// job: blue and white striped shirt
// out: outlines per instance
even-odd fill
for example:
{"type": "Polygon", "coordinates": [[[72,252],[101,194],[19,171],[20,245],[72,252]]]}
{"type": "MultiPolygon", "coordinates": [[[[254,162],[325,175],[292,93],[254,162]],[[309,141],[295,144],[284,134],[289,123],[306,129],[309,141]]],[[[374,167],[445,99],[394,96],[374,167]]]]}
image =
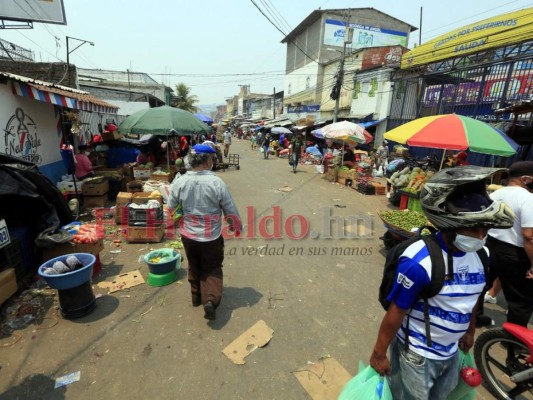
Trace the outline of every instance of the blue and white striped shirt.
{"type": "MultiPolygon", "coordinates": [[[[398,267],[396,281],[388,297],[390,301],[394,301],[399,308],[409,310],[409,349],[426,358],[439,360],[448,359],[456,353],[459,339],[467,332],[473,309],[485,285],[485,276],[482,262],[476,253],[466,253],[457,251],[453,255],[453,280],[445,280],[442,290],[435,296],[428,299],[430,318],[432,346],[428,348],[425,331],[424,310],[425,306],[423,301],[419,297],[421,290],[430,283],[432,266],[427,247],[421,240],[409,246],[400,257],[398,267]]],[[[396,336],[404,343],[407,326],[407,315],[396,336]]],[[[440,234],[437,235],[442,250],[445,264],[447,266],[447,258],[446,247],[440,234]]]]}

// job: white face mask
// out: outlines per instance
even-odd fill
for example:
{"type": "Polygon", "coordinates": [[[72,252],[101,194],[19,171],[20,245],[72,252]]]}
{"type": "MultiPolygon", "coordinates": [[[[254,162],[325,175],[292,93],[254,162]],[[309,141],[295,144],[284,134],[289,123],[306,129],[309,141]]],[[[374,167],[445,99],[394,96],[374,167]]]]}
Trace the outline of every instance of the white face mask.
{"type": "Polygon", "coordinates": [[[455,239],[453,243],[455,247],[459,250],[467,253],[472,252],[476,252],[481,249],[482,249],[485,244],[486,238],[480,239],[474,237],[458,234],[457,234],[455,239]]]}

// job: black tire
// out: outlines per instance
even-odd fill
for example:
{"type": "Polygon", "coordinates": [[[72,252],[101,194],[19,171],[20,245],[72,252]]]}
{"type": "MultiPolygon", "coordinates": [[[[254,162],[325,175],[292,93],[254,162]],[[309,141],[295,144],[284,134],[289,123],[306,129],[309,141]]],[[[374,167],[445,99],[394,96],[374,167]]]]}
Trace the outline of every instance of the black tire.
{"type": "Polygon", "coordinates": [[[239,164],[238,166],[237,164],[236,169],[239,170],[240,168],[239,164]]]}
{"type": "Polygon", "coordinates": [[[512,335],[502,328],[495,328],[482,333],[476,340],[474,348],[474,354],[476,365],[480,372],[483,378],[482,382],[484,387],[493,395],[498,399],[502,400],[519,398],[522,399],[529,399],[533,398],[533,380],[517,385],[508,378],[515,373],[531,368],[533,365],[526,362],[526,360],[529,356],[529,349],[522,343],[512,335]]]}

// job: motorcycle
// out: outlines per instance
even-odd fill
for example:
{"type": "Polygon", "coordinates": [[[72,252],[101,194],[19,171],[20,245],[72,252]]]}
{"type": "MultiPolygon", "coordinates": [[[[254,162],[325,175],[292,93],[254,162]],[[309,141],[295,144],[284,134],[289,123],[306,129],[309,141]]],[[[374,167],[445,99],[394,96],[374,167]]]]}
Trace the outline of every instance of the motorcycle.
{"type": "Polygon", "coordinates": [[[483,386],[498,399],[533,399],[533,331],[524,327],[510,323],[504,323],[502,328],[490,329],[478,336],[474,348],[474,356],[476,364],[483,378],[483,386]]]}

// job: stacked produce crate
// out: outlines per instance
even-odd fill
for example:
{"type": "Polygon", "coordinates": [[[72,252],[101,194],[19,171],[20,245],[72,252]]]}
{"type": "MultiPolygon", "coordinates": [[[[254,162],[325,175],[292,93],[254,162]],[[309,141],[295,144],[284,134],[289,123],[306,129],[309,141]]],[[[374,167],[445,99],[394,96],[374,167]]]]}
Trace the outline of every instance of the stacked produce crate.
{"type": "MultiPolygon", "coordinates": [[[[143,205],[158,203],[158,207],[142,208],[137,208],[130,206],[125,208],[127,211],[128,225],[126,239],[129,242],[134,242],[155,243],[159,242],[163,239],[165,231],[164,215],[161,195],[157,192],[148,193],[144,192],[132,193],[131,202],[134,204],[143,205]]],[[[124,224],[125,211],[122,214],[122,221],[124,224]]]]}
{"type": "Polygon", "coordinates": [[[89,178],[83,181],[82,191],[84,202],[84,206],[88,208],[99,207],[105,207],[108,199],[109,185],[108,180],[100,176],[101,177],[89,178]]]}

